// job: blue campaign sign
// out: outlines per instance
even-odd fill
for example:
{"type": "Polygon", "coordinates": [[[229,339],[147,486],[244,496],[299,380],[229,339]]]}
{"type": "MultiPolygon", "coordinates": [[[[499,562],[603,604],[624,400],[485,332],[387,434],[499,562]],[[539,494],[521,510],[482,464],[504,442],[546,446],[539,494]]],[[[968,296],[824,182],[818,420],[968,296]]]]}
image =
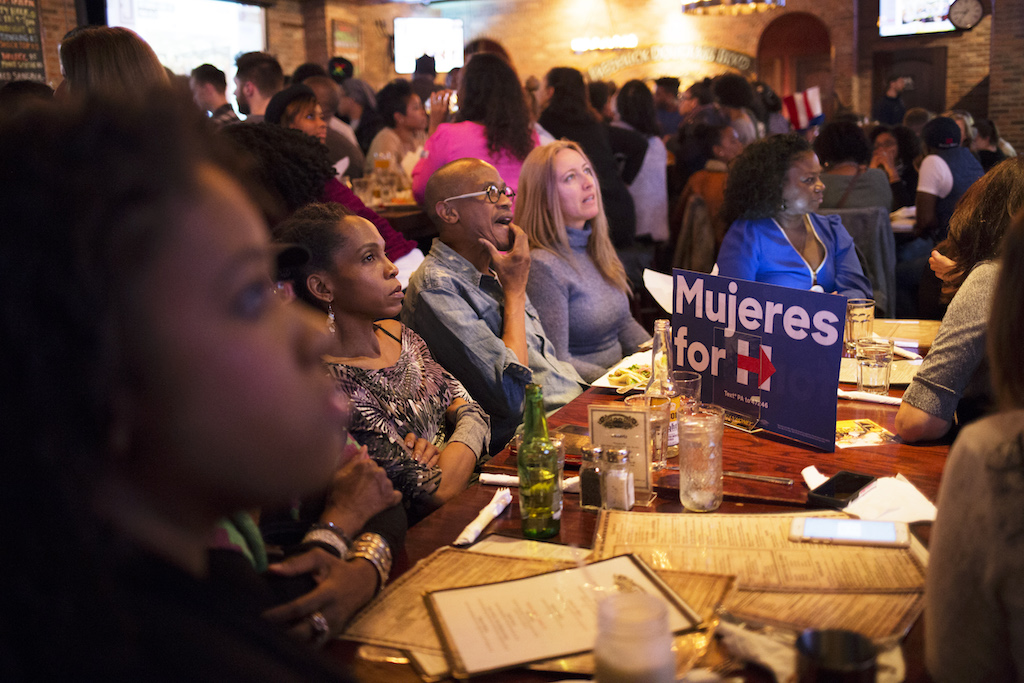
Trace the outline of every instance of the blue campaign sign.
{"type": "Polygon", "coordinates": [[[673,309],[672,322],[676,369],[696,371],[702,375],[702,400],[757,419],[761,428],[830,451],[834,451],[837,388],[842,350],[846,303],[845,297],[680,270],[673,271],[673,309]]]}

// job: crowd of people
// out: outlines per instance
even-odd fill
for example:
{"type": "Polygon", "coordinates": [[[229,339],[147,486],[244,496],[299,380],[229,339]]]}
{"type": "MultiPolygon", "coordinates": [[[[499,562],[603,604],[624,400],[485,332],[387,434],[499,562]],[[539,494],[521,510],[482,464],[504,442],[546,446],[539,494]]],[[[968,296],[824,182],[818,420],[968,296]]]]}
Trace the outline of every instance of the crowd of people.
{"type": "Polygon", "coordinates": [[[990,122],[956,110],[940,116],[902,107],[902,79],[891,79],[871,126],[846,113],[821,126],[793,131],[770,87],[730,73],[681,87],[676,78],[590,84],[579,70],[561,66],[525,83],[499,43],[474,40],[453,83],[437,86],[431,58],[417,59],[416,76],[374,89],[343,61],[302,65],[289,77],[269,53],[239,55],[232,108],[224,72],[207,63],[180,77],[168,73],[146,41],[125,28],[83,27],[70,32],[60,45],[61,87],[13,82],[0,89],[1,274],[5,295],[2,441],[18,458],[3,505],[13,541],[5,613],[24,615],[18,628],[5,629],[0,666],[14,677],[179,680],[197,667],[226,680],[346,680],[346,675],[302,646],[323,644],[384,586],[406,529],[457,495],[518,430],[527,384],[542,384],[546,410],[562,407],[652,336],[635,317],[643,268],[685,268],[852,298],[872,298],[875,289],[842,217],[819,211],[916,208],[915,228],[898,247],[896,316],[943,315],[939,335],[897,413],[896,430],[908,442],[958,436],[944,477],[929,582],[929,662],[939,680],[956,680],[967,665],[940,649],[969,612],[986,627],[970,630],[1000,677],[1019,676],[1012,655],[1023,611],[1016,583],[1017,555],[989,560],[1020,545],[1014,506],[1024,458],[1020,296],[1024,296],[1024,167],[990,122]],[[339,179],[372,173],[380,159],[389,160],[437,230],[429,249],[406,239],[339,179]],[[950,508],[967,499],[987,501],[965,520],[950,508]],[[58,656],[39,647],[39,635],[60,643],[58,656]],[[992,534],[972,535],[966,524],[986,525],[992,534]]]}

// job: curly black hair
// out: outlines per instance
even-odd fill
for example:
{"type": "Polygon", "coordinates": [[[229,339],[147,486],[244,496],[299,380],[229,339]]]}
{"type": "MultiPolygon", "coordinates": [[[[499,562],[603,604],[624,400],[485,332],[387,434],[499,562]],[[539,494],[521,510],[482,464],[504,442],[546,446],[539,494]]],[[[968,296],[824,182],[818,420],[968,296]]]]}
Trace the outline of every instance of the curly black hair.
{"type": "Polygon", "coordinates": [[[521,161],[525,159],[533,147],[531,119],[525,96],[516,72],[506,60],[494,53],[476,53],[461,71],[458,97],[460,109],[458,117],[459,121],[471,121],[484,125],[489,151],[496,156],[503,152],[521,161]]]}
{"type": "Polygon", "coordinates": [[[724,198],[723,216],[729,224],[740,218],[757,219],[772,217],[778,213],[783,203],[783,189],[788,171],[797,157],[812,152],[811,146],[804,137],[795,132],[783,135],[777,135],[755,141],[747,147],[741,155],[732,162],[727,179],[724,198]]]}
{"type": "Polygon", "coordinates": [[[754,89],[746,78],[738,74],[727,73],[718,76],[712,80],[712,89],[719,102],[724,106],[742,108],[751,108],[754,100],[754,89]]]}
{"type": "Polygon", "coordinates": [[[872,129],[869,135],[869,140],[873,147],[878,137],[884,133],[888,133],[894,137],[897,143],[897,159],[904,167],[911,168],[922,151],[920,138],[907,126],[899,125],[895,126],[879,125],[872,129]]]}
{"type": "Polygon", "coordinates": [[[262,122],[232,124],[221,129],[221,133],[252,161],[252,174],[260,187],[249,188],[254,195],[263,195],[271,200],[261,202],[268,223],[272,226],[299,208],[321,198],[328,180],[336,176],[336,171],[330,163],[327,148],[316,139],[300,131],[262,122]]]}
{"type": "Polygon", "coordinates": [[[824,125],[814,143],[814,149],[821,163],[826,166],[850,161],[865,165],[871,161],[872,149],[866,136],[860,126],[851,121],[837,121],[824,125]]]}

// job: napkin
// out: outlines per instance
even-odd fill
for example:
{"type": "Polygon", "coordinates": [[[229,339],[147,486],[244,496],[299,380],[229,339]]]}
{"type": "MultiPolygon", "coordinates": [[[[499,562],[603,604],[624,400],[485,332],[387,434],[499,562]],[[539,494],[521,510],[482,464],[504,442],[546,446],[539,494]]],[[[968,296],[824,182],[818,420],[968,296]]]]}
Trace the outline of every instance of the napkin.
{"type": "Polygon", "coordinates": [[[481,484],[486,485],[513,487],[519,487],[519,478],[515,475],[496,474],[486,473],[481,473],[479,479],[481,484]]]}
{"type": "MultiPolygon", "coordinates": [[[[910,360],[923,360],[922,356],[914,352],[904,349],[899,346],[894,344],[894,353],[910,360]]],[[[889,340],[886,338],[874,332],[873,337],[879,340],[889,340]]]]}
{"type": "MultiPolygon", "coordinates": [[[[783,629],[766,629],[762,632],[755,631],[743,625],[722,619],[716,629],[716,635],[721,638],[729,652],[743,661],[755,662],[773,672],[777,681],[794,680],[796,659],[795,645],[796,633],[783,629]]],[[[897,683],[905,678],[906,668],[901,647],[897,644],[888,648],[880,645],[877,657],[877,683],[897,683]]]]}
{"type": "Polygon", "coordinates": [[[837,393],[838,397],[853,400],[857,400],[876,403],[894,405],[901,405],[902,399],[898,397],[894,397],[886,395],[881,395],[858,391],[849,391],[838,388],[837,393]]]}
{"type": "MultiPolygon", "coordinates": [[[[934,521],[936,514],[936,507],[908,480],[900,473],[894,477],[883,477],[876,480],[868,490],[844,508],[844,512],[865,520],[889,521],[910,523],[922,521],[934,521]]],[[[827,481],[827,477],[823,476],[813,465],[804,468],[801,472],[808,487],[812,489],[827,481]]]]}
{"type": "MultiPolygon", "coordinates": [[[[519,479],[517,475],[512,475],[481,473],[479,482],[483,485],[489,485],[511,487],[519,487],[519,479]]],[[[563,482],[562,490],[566,492],[575,493],[579,493],[579,476],[565,478],[563,482]]]]}
{"type": "Polygon", "coordinates": [[[511,501],[512,497],[509,488],[500,488],[494,495],[490,503],[484,507],[478,515],[460,534],[453,544],[457,546],[465,546],[473,543],[488,524],[504,511],[511,501]]]}

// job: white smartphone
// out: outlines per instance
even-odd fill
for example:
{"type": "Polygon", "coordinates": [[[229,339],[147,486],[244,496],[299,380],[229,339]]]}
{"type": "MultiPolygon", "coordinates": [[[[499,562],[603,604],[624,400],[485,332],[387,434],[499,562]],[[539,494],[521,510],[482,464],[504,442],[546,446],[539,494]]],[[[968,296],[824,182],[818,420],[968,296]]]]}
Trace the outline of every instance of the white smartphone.
{"type": "Polygon", "coordinates": [[[789,537],[791,541],[836,544],[894,547],[908,547],[910,542],[909,526],[905,523],[839,518],[798,517],[793,520],[789,537]]]}

